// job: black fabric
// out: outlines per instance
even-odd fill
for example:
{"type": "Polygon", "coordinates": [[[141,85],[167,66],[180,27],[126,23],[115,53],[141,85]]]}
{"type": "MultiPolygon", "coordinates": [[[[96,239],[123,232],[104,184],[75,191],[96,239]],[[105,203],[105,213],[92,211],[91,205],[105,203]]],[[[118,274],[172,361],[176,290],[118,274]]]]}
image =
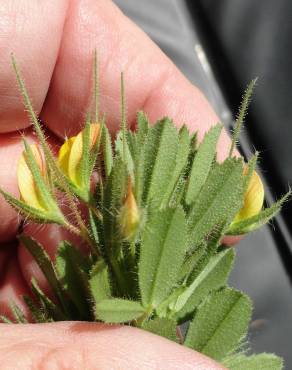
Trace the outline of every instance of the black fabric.
{"type": "MultiPolygon", "coordinates": [[[[208,20],[215,24],[219,33],[224,31],[224,38],[228,36],[228,48],[240,48],[241,52],[237,51],[237,59],[230,60],[230,65],[234,67],[234,71],[221,60],[214,60],[207,50],[207,55],[215,72],[218,64],[222,63],[224,72],[229,79],[216,78],[227,83],[219,87],[206,59],[197,31],[200,22],[189,10],[186,2],[179,0],[115,0],[121,9],[147,33],[176,64],[189,79],[201,88],[227,127],[230,123],[232,115],[226,103],[223,93],[229,87],[236,98],[237,103],[245,85],[253,76],[266,74],[259,84],[257,91],[257,99],[254,105],[257,119],[263,125],[273,122],[273,126],[267,132],[264,141],[271,135],[277,136],[280,127],[289,121],[291,109],[281,102],[281,95],[289,92],[286,81],[279,81],[280,77],[269,78],[268,68],[276,57],[271,56],[268,61],[263,57],[256,57],[256,48],[264,48],[267,57],[271,40],[266,40],[265,36],[269,31],[269,21],[259,35],[255,35],[255,22],[248,11],[252,13],[255,20],[263,17],[256,2],[247,0],[213,1],[203,1],[208,20]],[[238,84],[228,83],[233,74],[241,65],[245,73],[238,84]],[[274,111],[269,115],[268,111],[274,108],[283,111],[279,117],[274,111]],[[244,17],[234,18],[231,9],[238,14],[244,14],[244,17]],[[244,28],[251,32],[249,40],[244,32],[244,28]],[[232,41],[232,33],[242,38],[232,41]],[[249,71],[248,64],[254,65],[254,70],[249,71]],[[275,107],[277,100],[280,100],[280,105],[275,107]],[[252,44],[253,56],[249,48],[252,44]],[[240,2],[242,6],[236,10],[240,2]],[[269,92],[264,93],[269,86],[269,92]],[[265,40],[262,46],[261,39],[265,40]]],[[[287,369],[292,368],[292,357],[290,342],[292,338],[292,296],[291,287],[270,228],[266,226],[262,230],[247,237],[239,245],[235,267],[229,283],[251,295],[255,305],[250,335],[253,352],[274,352],[284,357],[287,369]]],[[[284,136],[277,144],[274,142],[265,147],[265,151],[275,152],[284,139],[289,140],[284,136]]],[[[245,136],[242,145],[245,153],[253,149],[249,142],[249,137],[245,136]]],[[[288,148],[279,148],[279,157],[288,155],[288,148]]],[[[286,125],[280,136],[291,135],[286,125]]],[[[283,172],[290,176],[288,163],[283,172]]],[[[274,24],[274,29],[272,33],[278,30],[274,24]]],[[[269,7],[273,1],[267,1],[269,7]]],[[[282,39],[282,43],[288,42],[282,39]]],[[[277,40],[276,35],[273,40],[277,40]]]]}
{"type": "MultiPolygon", "coordinates": [[[[215,2],[211,0],[198,0],[201,8],[200,18],[204,17],[209,24],[209,29],[206,35],[207,42],[217,49],[221,49],[219,53],[224,58],[218,58],[216,53],[213,57],[221,63],[219,72],[226,87],[228,84],[228,93],[231,98],[231,104],[236,105],[241,91],[252,78],[258,77],[258,84],[251,110],[251,122],[247,128],[253,140],[257,145],[257,149],[261,150],[266,161],[266,170],[270,169],[274,175],[270,182],[276,194],[279,195],[285,191],[292,179],[292,157],[291,153],[292,133],[292,107],[291,100],[292,68],[292,2],[288,0],[223,0],[215,2]]],[[[290,205],[290,213],[286,220],[291,228],[292,207],[290,205]]],[[[199,10],[197,5],[193,5],[195,12],[199,10]]],[[[189,3],[196,4],[190,0],[189,3]]]]}

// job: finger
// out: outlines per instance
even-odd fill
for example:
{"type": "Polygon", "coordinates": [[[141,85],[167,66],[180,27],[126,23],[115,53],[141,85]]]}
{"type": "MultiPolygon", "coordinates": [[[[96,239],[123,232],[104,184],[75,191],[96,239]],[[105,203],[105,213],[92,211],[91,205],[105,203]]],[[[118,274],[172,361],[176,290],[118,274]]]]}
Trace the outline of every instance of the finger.
{"type": "MultiPolygon", "coordinates": [[[[15,133],[13,134],[6,134],[0,135],[0,184],[1,188],[13,195],[18,198],[19,194],[17,183],[17,167],[18,161],[23,149],[22,137],[20,133],[15,133]]],[[[6,202],[2,195],[0,195],[0,243],[6,242],[15,238],[20,219],[17,212],[6,202]]],[[[32,132],[29,129],[25,134],[26,139],[30,142],[35,142],[36,140],[32,132]]]]}
{"type": "MultiPolygon", "coordinates": [[[[114,132],[118,127],[120,114],[120,93],[119,84],[121,71],[125,72],[128,120],[130,124],[134,123],[137,111],[142,109],[146,111],[152,121],[167,115],[173,118],[177,124],[187,123],[192,131],[199,130],[201,139],[205,131],[218,121],[218,117],[199,90],[190,83],[152,41],[136,26],[127,18],[119,10],[111,1],[80,0],[72,1],[65,25],[57,63],[53,75],[49,91],[41,115],[44,120],[53,131],[61,136],[75,134],[80,128],[84,121],[85,114],[90,105],[91,98],[93,49],[97,48],[100,71],[101,109],[106,115],[108,123],[114,132]]],[[[219,148],[221,157],[226,156],[229,140],[225,132],[221,138],[219,148]]]]}
{"type": "Polygon", "coordinates": [[[0,250],[1,271],[0,272],[0,315],[4,315],[11,319],[12,319],[11,311],[10,307],[11,303],[14,303],[22,310],[26,317],[29,317],[28,309],[24,303],[22,296],[30,293],[27,285],[21,274],[17,260],[16,245],[11,245],[11,244],[4,249],[0,250]]]}
{"type": "Polygon", "coordinates": [[[153,369],[168,370],[176,370],[181,369],[188,370],[223,369],[225,368],[199,353],[142,330],[124,326],[106,326],[101,324],[77,323],[68,323],[13,325],[1,324],[0,353],[2,369],[29,370],[33,368],[54,369],[67,369],[116,370],[120,369],[137,370],[149,370],[153,369]]]}
{"type": "Polygon", "coordinates": [[[11,53],[13,52],[20,64],[36,110],[40,111],[47,92],[50,80],[57,57],[68,1],[62,0],[53,0],[42,2],[35,0],[25,1],[27,0],[6,0],[1,2],[0,11],[0,42],[1,58],[0,81],[0,132],[9,132],[29,126],[29,121],[24,111],[23,105],[19,95],[15,77],[11,64],[11,53]]]}

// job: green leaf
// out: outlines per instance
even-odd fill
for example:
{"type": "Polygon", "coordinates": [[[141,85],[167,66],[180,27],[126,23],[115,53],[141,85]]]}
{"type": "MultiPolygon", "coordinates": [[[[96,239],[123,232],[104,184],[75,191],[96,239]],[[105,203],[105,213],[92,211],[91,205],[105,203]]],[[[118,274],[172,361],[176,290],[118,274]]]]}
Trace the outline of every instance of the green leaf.
{"type": "Polygon", "coordinates": [[[187,232],[185,216],[181,206],[176,209],[167,209],[160,211],[155,210],[149,213],[141,243],[139,269],[139,283],[142,300],[144,307],[150,305],[155,308],[167,297],[177,280],[180,269],[186,252],[187,242],[187,232]]]}
{"type": "Polygon", "coordinates": [[[173,290],[164,301],[162,301],[156,309],[155,311],[156,315],[160,318],[170,318],[172,317],[171,312],[172,314],[171,306],[172,308],[175,304],[179,296],[184,292],[185,288],[184,286],[180,285],[173,290]]]}
{"type": "Polygon", "coordinates": [[[138,302],[117,298],[107,299],[101,301],[96,304],[96,319],[103,321],[107,323],[122,323],[131,321],[136,319],[140,317],[145,313],[145,309],[141,306],[142,305],[138,302]]]}
{"type": "Polygon", "coordinates": [[[88,212],[88,218],[90,230],[90,235],[95,244],[96,247],[99,253],[100,253],[99,247],[100,247],[101,238],[100,235],[102,231],[101,222],[91,209],[89,209],[88,212]]]}
{"type": "Polygon", "coordinates": [[[9,306],[13,316],[16,322],[17,323],[24,324],[28,322],[24,315],[23,311],[20,308],[20,307],[13,302],[10,302],[9,306]]]}
{"type": "Polygon", "coordinates": [[[37,263],[47,280],[55,295],[59,299],[65,309],[66,305],[64,299],[62,286],[57,276],[55,268],[50,258],[45,250],[37,241],[30,237],[26,236],[23,234],[18,237],[20,241],[33,257],[37,263]]]}
{"type": "Polygon", "coordinates": [[[191,274],[195,267],[201,259],[206,252],[206,243],[203,243],[195,248],[195,250],[187,255],[181,268],[179,277],[180,277],[181,281],[191,274]]]}
{"type": "Polygon", "coordinates": [[[142,200],[147,204],[150,200],[154,201],[156,205],[160,205],[161,202],[164,196],[164,192],[167,187],[175,166],[175,162],[178,146],[178,136],[177,131],[172,122],[167,117],[157,123],[152,127],[150,128],[144,144],[144,152],[143,181],[144,187],[142,200]]]}
{"type": "Polygon", "coordinates": [[[173,320],[165,318],[157,318],[153,319],[143,323],[142,328],[143,329],[152,333],[166,338],[172,341],[178,342],[177,331],[177,324],[175,320],[173,320]]]}
{"type": "Polygon", "coordinates": [[[14,324],[11,320],[4,315],[0,315],[0,322],[6,324],[14,324]]]}
{"type": "Polygon", "coordinates": [[[134,171],[135,175],[134,184],[134,192],[136,200],[138,205],[141,206],[141,200],[143,191],[144,181],[144,173],[145,163],[144,159],[145,155],[145,141],[147,137],[149,129],[149,122],[147,116],[142,112],[138,112],[137,119],[137,132],[132,132],[128,131],[128,136],[129,148],[130,148],[134,164],[134,171]]]}
{"type": "Polygon", "coordinates": [[[194,132],[193,134],[192,132],[191,139],[191,151],[192,153],[196,153],[196,152],[198,148],[197,145],[198,147],[198,132],[194,132]]]}
{"type": "Polygon", "coordinates": [[[211,231],[217,225],[222,223],[222,220],[226,221],[226,225],[231,222],[241,207],[243,202],[242,176],[243,166],[242,159],[231,159],[227,159],[227,160],[221,164],[215,164],[209,175],[205,184],[190,212],[189,219],[189,228],[191,235],[191,239],[194,246],[202,242],[211,231]]]}
{"type": "Polygon", "coordinates": [[[223,361],[224,366],[227,366],[229,370],[279,370],[283,369],[283,360],[279,357],[278,357],[273,354],[264,353],[260,354],[251,356],[239,355],[225,361],[223,361]]]}
{"type": "Polygon", "coordinates": [[[175,166],[172,173],[170,179],[169,177],[169,182],[164,194],[163,203],[162,207],[168,206],[172,195],[176,188],[180,179],[180,177],[183,173],[185,168],[186,167],[190,149],[190,136],[188,130],[186,126],[182,126],[179,132],[179,137],[178,148],[175,162],[175,166]]]}
{"type": "Polygon", "coordinates": [[[107,299],[111,297],[111,290],[109,274],[109,270],[107,265],[104,260],[100,259],[94,266],[90,273],[89,283],[90,287],[91,293],[94,299],[94,302],[97,303],[103,300],[107,299]]]}
{"type": "Polygon", "coordinates": [[[205,136],[203,141],[199,147],[194,159],[189,179],[189,181],[186,193],[185,200],[188,205],[192,204],[195,201],[207,178],[216,155],[216,147],[220,134],[222,130],[222,124],[218,124],[215,126],[213,126],[205,136]]]}
{"type": "Polygon", "coordinates": [[[66,291],[78,309],[80,316],[83,320],[89,320],[91,317],[91,307],[90,302],[92,298],[89,288],[89,284],[87,275],[85,271],[87,269],[86,260],[79,250],[78,250],[66,241],[63,241],[59,244],[55,264],[60,279],[66,291]]]}
{"type": "Polygon", "coordinates": [[[45,315],[47,319],[47,321],[62,321],[69,320],[68,319],[61,309],[46,296],[43,292],[38,285],[37,281],[33,278],[31,281],[31,287],[32,291],[42,306],[45,315]]]}
{"type": "Polygon", "coordinates": [[[216,290],[226,285],[227,279],[233,265],[234,257],[235,252],[231,249],[227,249],[210,258],[209,262],[195,278],[185,289],[185,290],[178,298],[175,305],[172,308],[173,312],[177,312],[176,317],[181,321],[185,320],[195,309],[200,302],[212,291],[216,290]]]}
{"type": "Polygon", "coordinates": [[[112,169],[113,163],[113,155],[111,138],[108,129],[105,124],[102,127],[102,135],[101,144],[103,156],[104,165],[106,177],[109,177],[110,174],[112,169]]]}
{"type": "Polygon", "coordinates": [[[23,298],[25,302],[26,306],[27,306],[34,321],[34,322],[39,323],[44,323],[48,322],[49,318],[47,317],[46,316],[41,307],[38,307],[30,296],[24,295],[23,298]]]}
{"type": "Polygon", "coordinates": [[[280,210],[284,203],[289,199],[291,195],[291,191],[287,192],[280,200],[276,202],[270,207],[265,209],[254,216],[235,223],[231,224],[226,234],[231,235],[236,235],[245,234],[252,231],[256,230],[268,222],[274,217],[275,217],[280,210]]]}
{"type": "Polygon", "coordinates": [[[251,315],[252,308],[250,299],[242,293],[234,289],[226,288],[217,292],[213,292],[199,307],[196,312],[194,318],[189,327],[184,344],[188,347],[192,348],[218,361],[222,360],[224,357],[237,348],[241,340],[246,336],[248,325],[251,315]]]}

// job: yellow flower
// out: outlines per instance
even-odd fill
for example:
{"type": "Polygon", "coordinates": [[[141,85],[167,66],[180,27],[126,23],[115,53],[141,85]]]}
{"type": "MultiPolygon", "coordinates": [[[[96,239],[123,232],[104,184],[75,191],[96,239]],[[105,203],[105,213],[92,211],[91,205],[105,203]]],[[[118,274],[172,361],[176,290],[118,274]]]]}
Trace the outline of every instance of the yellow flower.
{"type": "MultiPolygon", "coordinates": [[[[264,187],[260,177],[255,170],[252,175],[247,189],[244,196],[244,204],[242,208],[236,216],[233,223],[238,222],[256,215],[260,212],[263,206],[264,196],[264,187]]],[[[246,175],[248,169],[246,166],[244,169],[244,175],[246,175]]]]}
{"type": "MultiPolygon", "coordinates": [[[[39,194],[32,174],[30,169],[28,165],[27,158],[25,152],[23,152],[19,160],[18,165],[17,174],[18,186],[21,200],[25,203],[33,207],[41,210],[45,210],[45,208],[39,194]]],[[[37,164],[40,170],[42,176],[45,176],[46,171],[44,159],[43,158],[39,146],[33,143],[30,147],[37,164]]]]}
{"type": "MultiPolygon", "coordinates": [[[[84,129],[78,135],[70,138],[64,142],[60,149],[58,157],[58,161],[59,165],[62,170],[72,182],[76,185],[80,185],[80,178],[79,167],[82,156],[83,144],[83,135],[84,129]]],[[[100,132],[100,123],[92,123],[90,126],[90,144],[89,148],[91,151],[98,139],[100,132]]]]}
{"type": "Polygon", "coordinates": [[[120,223],[121,231],[122,235],[127,239],[131,239],[135,234],[139,224],[140,218],[140,213],[133,192],[132,187],[131,178],[129,178],[128,183],[127,194],[123,206],[122,206],[119,219],[120,219],[120,223]]]}

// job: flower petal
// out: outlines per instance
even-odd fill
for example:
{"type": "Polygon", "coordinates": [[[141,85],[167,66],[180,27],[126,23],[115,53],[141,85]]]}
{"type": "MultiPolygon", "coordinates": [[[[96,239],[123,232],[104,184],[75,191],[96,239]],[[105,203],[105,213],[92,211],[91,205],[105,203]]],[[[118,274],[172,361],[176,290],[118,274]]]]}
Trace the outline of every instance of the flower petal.
{"type": "Polygon", "coordinates": [[[74,142],[76,138],[76,136],[73,136],[65,141],[61,147],[59,151],[58,158],[58,163],[62,171],[68,176],[68,170],[70,153],[74,142]]]}
{"type": "MultiPolygon", "coordinates": [[[[76,184],[80,183],[79,182],[78,166],[79,166],[81,160],[83,148],[83,129],[76,137],[72,145],[70,152],[68,164],[68,174],[70,179],[76,184]]],[[[99,123],[95,123],[90,125],[90,144],[89,149],[92,150],[92,149],[96,143],[100,132],[100,125],[99,123]]]]}
{"type": "Polygon", "coordinates": [[[264,189],[263,184],[259,175],[254,171],[251,178],[246,192],[244,196],[244,204],[242,208],[237,215],[234,220],[234,222],[238,222],[256,215],[261,211],[263,205],[264,197],[264,189]]]}
{"type": "MultiPolygon", "coordinates": [[[[21,200],[27,204],[33,207],[40,209],[44,209],[40,201],[33,177],[26,160],[25,152],[23,152],[20,158],[18,163],[17,176],[18,184],[21,200]]],[[[45,166],[42,155],[39,148],[36,144],[32,144],[30,147],[32,151],[36,161],[43,175],[45,174],[45,166]]]]}

